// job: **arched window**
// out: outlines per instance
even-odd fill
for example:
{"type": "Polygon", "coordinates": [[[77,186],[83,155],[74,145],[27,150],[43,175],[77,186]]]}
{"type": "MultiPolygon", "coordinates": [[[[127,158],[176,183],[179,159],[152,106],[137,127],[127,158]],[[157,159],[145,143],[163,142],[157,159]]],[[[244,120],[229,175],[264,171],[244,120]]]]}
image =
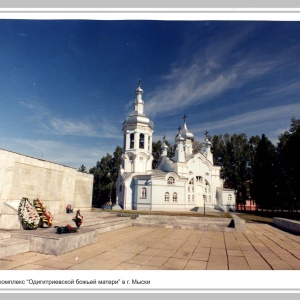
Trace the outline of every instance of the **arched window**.
{"type": "Polygon", "coordinates": [[[196,176],[196,181],[200,183],[202,183],[202,177],[200,176],[196,176]]]}
{"type": "Polygon", "coordinates": [[[146,188],[142,188],[141,193],[141,198],[147,198],[147,189],[146,188]]]}
{"type": "Polygon", "coordinates": [[[174,185],[175,183],[175,178],[170,176],[167,181],[167,184],[170,185],[174,185]]]}
{"type": "Polygon", "coordinates": [[[148,136],[148,151],[150,151],[150,136],[148,136]]]}
{"type": "Polygon", "coordinates": [[[142,133],[140,134],[139,147],[140,149],[144,149],[144,134],[142,133]]]}
{"type": "Polygon", "coordinates": [[[177,202],[177,194],[175,191],[173,194],[173,202],[177,202]]]}
{"type": "Polygon", "coordinates": [[[130,136],[130,149],[133,149],[134,147],[134,133],[131,133],[130,136]]]}
{"type": "Polygon", "coordinates": [[[165,202],[169,202],[170,199],[170,195],[167,191],[165,194],[165,202]]]}
{"type": "Polygon", "coordinates": [[[210,186],[207,180],[205,180],[205,193],[210,193],[210,186]]]}
{"type": "Polygon", "coordinates": [[[228,201],[231,202],[232,200],[232,195],[230,193],[228,196],[228,201]]]}

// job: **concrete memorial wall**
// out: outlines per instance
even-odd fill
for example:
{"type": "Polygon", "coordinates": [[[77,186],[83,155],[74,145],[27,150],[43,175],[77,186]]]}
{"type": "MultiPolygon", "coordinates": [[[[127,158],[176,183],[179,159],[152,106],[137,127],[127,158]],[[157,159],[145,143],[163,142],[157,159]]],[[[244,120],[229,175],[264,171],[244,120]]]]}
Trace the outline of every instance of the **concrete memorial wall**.
{"type": "Polygon", "coordinates": [[[61,213],[65,212],[66,204],[72,204],[75,209],[79,208],[82,210],[91,209],[92,203],[93,175],[80,172],[73,168],[34,158],[8,151],[0,149],[0,214],[7,214],[11,208],[13,211],[18,205],[23,197],[27,197],[31,201],[38,197],[52,214],[61,213]]]}

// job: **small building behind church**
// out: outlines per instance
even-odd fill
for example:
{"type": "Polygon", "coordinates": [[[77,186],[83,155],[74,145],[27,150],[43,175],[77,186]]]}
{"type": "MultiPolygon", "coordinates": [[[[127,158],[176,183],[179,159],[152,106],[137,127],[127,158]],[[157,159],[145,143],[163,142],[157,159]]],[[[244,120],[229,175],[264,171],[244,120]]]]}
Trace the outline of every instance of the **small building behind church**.
{"type": "Polygon", "coordinates": [[[194,140],[194,135],[188,129],[185,115],[184,120],[183,129],[179,128],[175,140],[176,145],[175,156],[171,158],[167,157],[168,146],[163,142],[161,159],[157,169],[152,169],[152,137],[154,130],[154,125],[144,112],[144,102],[142,98],[143,91],[139,83],[136,93],[136,98],[134,102],[134,110],[126,119],[123,124],[124,139],[122,161],[116,186],[117,190],[117,203],[122,209],[127,210],[168,211],[188,211],[197,210],[204,207],[215,208],[225,211],[235,209],[235,195],[234,190],[223,188],[223,181],[220,177],[220,171],[221,167],[213,164],[213,155],[211,151],[212,145],[207,136],[204,143],[204,150],[200,153],[193,153],[193,149],[192,144],[194,140]]]}

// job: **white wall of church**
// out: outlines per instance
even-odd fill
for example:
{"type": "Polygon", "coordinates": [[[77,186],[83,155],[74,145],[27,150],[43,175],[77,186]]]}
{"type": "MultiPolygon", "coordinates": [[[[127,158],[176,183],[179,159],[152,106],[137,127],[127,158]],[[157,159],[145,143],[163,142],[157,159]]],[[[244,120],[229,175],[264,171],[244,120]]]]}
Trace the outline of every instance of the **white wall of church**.
{"type": "Polygon", "coordinates": [[[80,172],[73,168],[34,158],[8,151],[0,149],[0,214],[1,214],[3,203],[9,201],[20,201],[24,196],[31,200],[39,198],[51,213],[64,212],[67,204],[73,204],[74,208],[79,208],[84,210],[92,207],[93,175],[80,172]]]}
{"type": "MultiPolygon", "coordinates": [[[[188,163],[189,181],[193,178],[196,206],[204,207],[204,200],[206,206],[214,207],[216,204],[216,188],[221,186],[220,177],[219,178],[220,172],[220,167],[214,166],[200,153],[191,158],[188,163]]],[[[188,185],[187,188],[193,188],[188,185]]]]}

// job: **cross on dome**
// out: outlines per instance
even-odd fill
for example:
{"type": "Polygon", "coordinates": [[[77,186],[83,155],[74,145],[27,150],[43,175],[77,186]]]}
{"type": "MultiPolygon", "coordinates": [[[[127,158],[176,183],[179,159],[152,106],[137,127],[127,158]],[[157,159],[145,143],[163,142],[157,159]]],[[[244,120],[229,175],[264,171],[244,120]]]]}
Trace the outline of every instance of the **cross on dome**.
{"type": "Polygon", "coordinates": [[[208,133],[209,133],[206,129],[205,136],[207,140],[208,138],[208,133]]]}

